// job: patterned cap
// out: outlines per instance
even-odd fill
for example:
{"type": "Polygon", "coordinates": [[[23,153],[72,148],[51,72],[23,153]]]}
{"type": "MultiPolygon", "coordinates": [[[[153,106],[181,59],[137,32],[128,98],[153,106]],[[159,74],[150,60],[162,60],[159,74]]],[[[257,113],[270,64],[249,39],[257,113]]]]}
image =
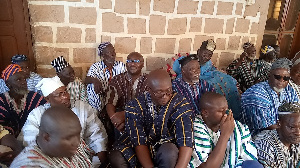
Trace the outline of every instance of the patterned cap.
{"type": "Polygon", "coordinates": [[[182,67],[187,64],[191,61],[194,60],[198,60],[198,58],[196,54],[192,54],[179,60],[179,63],[181,66],[182,67]]]}
{"type": "Polygon", "coordinates": [[[210,40],[203,41],[200,47],[201,50],[206,49],[213,52],[216,48],[216,44],[212,39],[208,39],[210,40]]]}
{"type": "Polygon", "coordinates": [[[53,67],[54,69],[55,67],[56,73],[57,73],[61,72],[63,69],[70,65],[64,58],[63,56],[60,56],[56,58],[51,62],[51,64],[53,67]]]}
{"type": "Polygon", "coordinates": [[[109,42],[105,42],[101,43],[98,47],[98,55],[101,56],[104,49],[109,45],[111,45],[111,43],[109,42]]]}
{"type": "Polygon", "coordinates": [[[268,45],[264,46],[262,49],[261,47],[261,52],[264,54],[266,54],[270,52],[276,50],[274,48],[268,45]]]}
{"type": "Polygon", "coordinates": [[[253,46],[255,45],[249,42],[247,42],[243,44],[243,49],[246,50],[251,47],[255,47],[253,46]]]}
{"type": "Polygon", "coordinates": [[[280,58],[278,59],[272,64],[271,69],[272,70],[276,69],[281,68],[287,69],[289,72],[292,65],[292,63],[289,59],[285,58],[280,58]]]}
{"type": "Polygon", "coordinates": [[[287,102],[285,101],[278,109],[278,114],[281,115],[285,115],[295,113],[300,113],[300,104],[297,102],[287,102]]]}
{"type": "Polygon", "coordinates": [[[66,86],[59,80],[61,79],[57,76],[55,76],[51,78],[44,78],[40,81],[38,83],[35,87],[37,90],[41,90],[43,94],[43,96],[45,96],[46,97],[57,89],[63,86],[66,86]]]}
{"type": "Polygon", "coordinates": [[[11,63],[14,64],[18,63],[19,62],[27,61],[27,56],[25,55],[14,55],[11,59],[11,63]]]}
{"type": "Polygon", "coordinates": [[[1,77],[5,80],[3,81],[7,81],[9,78],[10,77],[15,74],[15,73],[20,72],[22,71],[21,67],[17,64],[11,64],[7,66],[2,72],[2,76],[1,77]]]}

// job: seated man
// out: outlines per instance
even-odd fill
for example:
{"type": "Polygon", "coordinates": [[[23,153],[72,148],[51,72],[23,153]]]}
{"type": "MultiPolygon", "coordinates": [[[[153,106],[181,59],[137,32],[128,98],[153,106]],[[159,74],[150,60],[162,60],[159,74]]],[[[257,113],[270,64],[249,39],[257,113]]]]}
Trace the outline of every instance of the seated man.
{"type": "MultiPolygon", "coordinates": [[[[22,130],[23,136],[22,135],[17,138],[23,142],[24,146],[28,145],[35,142],[36,137],[39,133],[39,128],[42,115],[46,110],[52,106],[58,105],[62,105],[71,109],[79,118],[82,129],[81,133],[81,137],[87,144],[96,154],[102,163],[105,162],[106,157],[105,152],[106,151],[107,135],[105,130],[101,122],[98,118],[96,114],[96,110],[92,108],[89,104],[85,102],[80,100],[74,101],[70,101],[70,97],[64,85],[56,75],[55,77],[51,78],[45,78],[38,83],[37,87],[39,87],[45,96],[45,99],[49,102],[41,106],[37,107],[30,113],[26,122],[22,130]]],[[[95,161],[95,165],[100,162],[95,161]]]]}
{"type": "Polygon", "coordinates": [[[270,72],[268,81],[262,82],[250,87],[247,91],[242,94],[242,110],[243,122],[248,125],[252,135],[255,135],[259,132],[265,129],[275,129],[278,117],[277,110],[280,105],[285,101],[290,102],[298,102],[298,97],[295,91],[288,83],[290,79],[290,69],[291,61],[286,58],[280,58],[273,63],[270,72]]]}
{"type": "Polygon", "coordinates": [[[15,158],[10,167],[14,168],[35,167],[50,167],[71,168],[75,168],[79,167],[86,168],[92,167],[91,161],[89,157],[90,150],[80,138],[81,126],[77,116],[68,108],[63,106],[56,106],[48,109],[44,112],[41,118],[41,123],[39,129],[39,133],[36,142],[27,147],[15,158]]]}
{"type": "Polygon", "coordinates": [[[263,131],[256,136],[254,141],[256,146],[258,150],[258,158],[261,164],[266,168],[298,168],[300,164],[300,119],[300,103],[286,103],[278,108],[279,121],[278,122],[278,128],[273,130],[267,130],[263,131]]]}
{"type": "Polygon", "coordinates": [[[296,55],[292,60],[293,64],[292,66],[290,76],[291,74],[291,80],[289,81],[289,85],[291,85],[296,92],[298,96],[299,99],[300,97],[300,54],[296,55]]]}
{"type": "MultiPolygon", "coordinates": [[[[201,71],[200,74],[200,79],[202,79],[212,85],[216,92],[221,94],[225,96],[228,102],[229,107],[233,112],[234,118],[238,120],[242,117],[240,113],[240,96],[237,81],[232,77],[218,70],[213,64],[211,60],[213,53],[216,48],[216,44],[212,39],[208,39],[210,40],[203,41],[200,47],[197,51],[197,58],[198,56],[201,71]]],[[[179,60],[183,58],[184,57],[181,57],[175,61],[173,65],[173,70],[174,70],[180,79],[181,76],[181,68],[179,65],[179,60]]]]}
{"type": "Polygon", "coordinates": [[[199,79],[200,75],[200,67],[197,56],[193,54],[179,60],[179,62],[181,66],[181,70],[182,78],[177,78],[172,81],[173,89],[176,92],[180,94],[186,98],[193,108],[194,116],[200,114],[200,109],[199,105],[200,99],[202,94],[208,91],[214,91],[214,88],[207,82],[205,80],[199,79]]]}
{"type": "Polygon", "coordinates": [[[82,80],[76,77],[75,79],[75,74],[74,70],[70,64],[65,60],[63,56],[59,56],[61,57],[58,57],[51,62],[51,64],[56,71],[57,75],[60,79],[62,83],[66,86],[67,90],[70,95],[70,99],[73,100],[77,100],[88,101],[87,96],[86,90],[86,86],[82,83],[82,80]]]}
{"type": "Polygon", "coordinates": [[[26,75],[18,64],[9,64],[6,68],[2,73],[2,77],[6,83],[6,85],[9,89],[9,91],[2,94],[0,94],[0,124],[12,134],[16,137],[18,136],[26,120],[29,113],[35,108],[46,103],[46,100],[39,94],[35,92],[27,90],[26,75]]]}
{"type": "Polygon", "coordinates": [[[268,75],[270,70],[269,66],[266,62],[259,59],[255,59],[256,55],[256,50],[254,44],[253,44],[249,42],[245,42],[243,46],[244,52],[241,54],[239,58],[233,61],[226,69],[227,74],[231,75],[233,77],[239,82],[242,92],[244,92],[253,85],[260,82],[265,81],[268,79],[268,75]]]}
{"type": "Polygon", "coordinates": [[[21,151],[22,149],[15,137],[8,132],[4,127],[0,125],[0,167],[5,167],[6,164],[8,166],[13,160],[21,151]]]}
{"type": "Polygon", "coordinates": [[[126,64],[127,72],[122,73],[112,78],[112,79],[109,85],[109,89],[107,93],[106,100],[106,110],[109,117],[110,117],[111,123],[113,123],[115,128],[121,132],[124,130],[125,122],[125,105],[131,100],[137,97],[146,91],[146,75],[141,73],[141,71],[144,66],[144,61],[143,57],[140,53],[136,52],[131,52],[127,57],[127,62],[126,64]]]}
{"type": "Polygon", "coordinates": [[[239,168],[237,167],[248,168],[263,168],[258,162],[256,157],[257,155],[257,151],[251,140],[251,136],[248,127],[234,120],[231,110],[228,110],[228,106],[226,98],[218,93],[207,92],[202,95],[200,102],[201,114],[195,118],[194,125],[195,146],[189,166],[191,167],[208,168],[225,168],[232,167],[239,168]]]}
{"type": "Polygon", "coordinates": [[[171,78],[165,70],[153,70],[148,76],[147,83],[150,91],[143,94],[126,105],[125,114],[125,132],[115,144],[114,149],[110,154],[110,162],[113,168],[116,167],[135,167],[140,164],[141,166],[146,168],[155,166],[168,167],[176,167],[180,168],[187,167],[189,161],[191,157],[193,143],[192,120],[192,110],[187,100],[179,94],[173,93],[172,89],[171,78]]]}
{"type": "MultiPolygon", "coordinates": [[[[11,58],[11,63],[14,64],[18,64],[21,68],[23,72],[25,72],[26,79],[27,83],[27,87],[29,91],[31,91],[38,92],[39,94],[43,94],[35,88],[36,84],[41,80],[42,80],[42,77],[38,74],[34,72],[30,71],[29,65],[30,66],[28,57],[25,55],[16,55],[11,58]]],[[[0,93],[8,92],[9,90],[9,89],[5,84],[4,80],[2,79],[0,79],[0,93]]]]}

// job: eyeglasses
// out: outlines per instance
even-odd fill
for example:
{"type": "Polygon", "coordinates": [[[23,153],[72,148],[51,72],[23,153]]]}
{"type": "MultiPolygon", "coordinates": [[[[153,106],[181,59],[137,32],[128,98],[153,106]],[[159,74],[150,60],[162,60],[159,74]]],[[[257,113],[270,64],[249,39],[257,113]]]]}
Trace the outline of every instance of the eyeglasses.
{"type": "Polygon", "coordinates": [[[169,90],[163,91],[152,91],[155,97],[161,98],[165,96],[163,95],[170,96],[174,93],[173,92],[172,88],[167,89],[169,90]]]}
{"type": "Polygon", "coordinates": [[[126,60],[126,63],[139,63],[143,61],[137,60],[126,60]]]}
{"type": "Polygon", "coordinates": [[[289,81],[290,80],[290,76],[286,76],[276,75],[274,73],[274,78],[277,80],[279,80],[283,79],[285,81],[289,81]]]}

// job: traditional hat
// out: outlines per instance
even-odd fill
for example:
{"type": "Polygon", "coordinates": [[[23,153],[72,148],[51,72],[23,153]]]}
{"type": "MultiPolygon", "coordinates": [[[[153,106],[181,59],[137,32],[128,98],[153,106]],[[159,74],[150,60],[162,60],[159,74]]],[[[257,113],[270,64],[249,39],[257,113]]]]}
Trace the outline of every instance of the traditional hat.
{"type": "Polygon", "coordinates": [[[7,66],[2,72],[2,76],[1,76],[4,80],[5,81],[9,79],[9,77],[10,77],[15,74],[15,73],[20,72],[22,71],[21,67],[17,64],[11,64],[7,66]]]}
{"type": "Polygon", "coordinates": [[[61,79],[57,76],[50,78],[44,78],[36,85],[36,89],[39,90],[41,90],[44,96],[46,97],[57,89],[63,86],[66,86],[59,80],[61,79]]]}
{"type": "Polygon", "coordinates": [[[61,72],[63,69],[70,65],[64,58],[63,56],[60,56],[56,58],[51,62],[51,64],[53,67],[54,69],[55,67],[56,73],[57,73],[61,72]]]}
{"type": "Polygon", "coordinates": [[[14,55],[11,59],[11,63],[14,64],[18,63],[19,62],[27,61],[27,56],[25,55],[14,55]]]}
{"type": "Polygon", "coordinates": [[[98,47],[98,55],[101,56],[104,49],[109,45],[111,45],[111,43],[109,42],[105,42],[101,43],[98,47]]]}

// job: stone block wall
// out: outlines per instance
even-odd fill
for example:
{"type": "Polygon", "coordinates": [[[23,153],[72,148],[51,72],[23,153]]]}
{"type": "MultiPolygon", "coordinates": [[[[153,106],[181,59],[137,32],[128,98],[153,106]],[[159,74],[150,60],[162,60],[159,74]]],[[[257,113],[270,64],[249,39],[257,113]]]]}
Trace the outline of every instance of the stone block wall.
{"type": "Polygon", "coordinates": [[[98,44],[104,41],[110,41],[115,47],[118,60],[125,61],[127,55],[131,52],[136,51],[142,53],[145,58],[145,71],[149,71],[164,66],[167,59],[173,56],[177,53],[195,53],[203,41],[211,38],[215,40],[217,44],[217,48],[212,59],[216,66],[223,68],[242,53],[242,44],[247,41],[251,41],[260,47],[264,30],[267,15],[269,0],[256,0],[254,4],[249,5],[246,0],[28,0],[34,43],[34,50],[38,72],[44,76],[51,76],[55,73],[49,62],[56,57],[62,55],[67,59],[74,68],[78,76],[84,78],[91,64],[100,59],[97,55],[97,49],[98,44]]]}

